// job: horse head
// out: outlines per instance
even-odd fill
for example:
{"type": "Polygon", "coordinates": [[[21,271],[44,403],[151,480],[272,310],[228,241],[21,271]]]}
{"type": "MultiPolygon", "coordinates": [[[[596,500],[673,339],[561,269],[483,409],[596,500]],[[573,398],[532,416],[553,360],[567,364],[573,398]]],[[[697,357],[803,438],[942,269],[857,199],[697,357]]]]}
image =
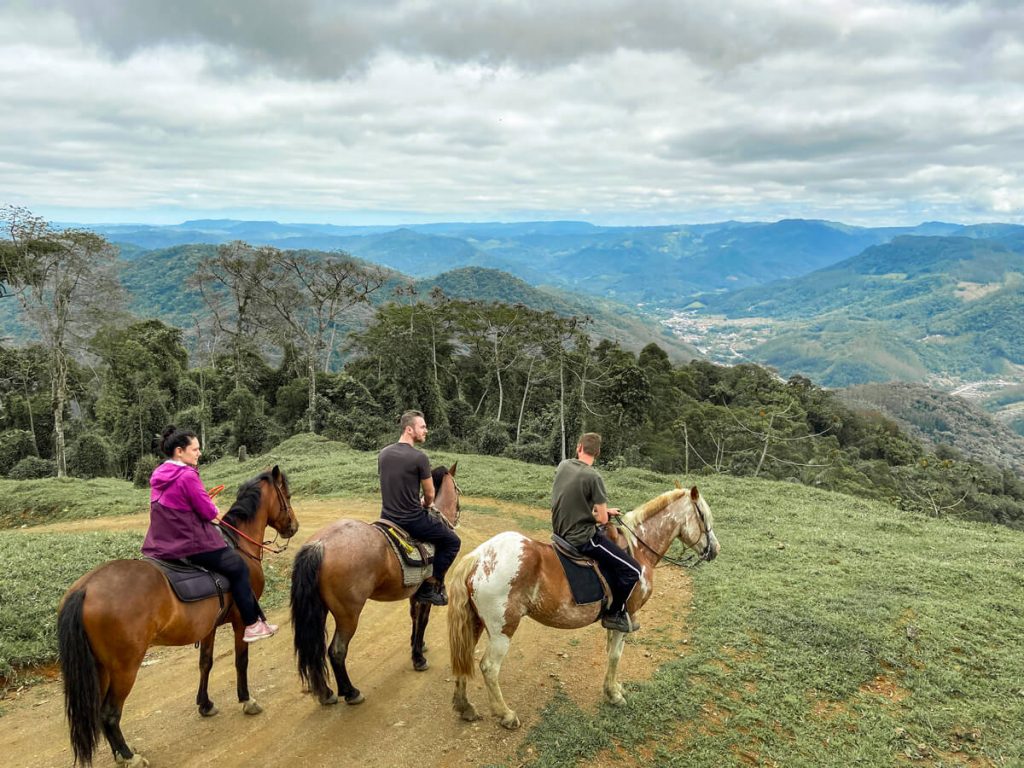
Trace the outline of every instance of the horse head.
{"type": "Polygon", "coordinates": [[[435,492],[434,506],[440,513],[449,526],[453,528],[457,527],[461,516],[460,496],[461,491],[455,480],[455,476],[457,468],[457,461],[447,468],[442,466],[432,469],[432,475],[435,492]]]}
{"type": "Polygon", "coordinates": [[[272,489],[272,493],[264,497],[267,508],[267,523],[287,539],[293,537],[298,530],[299,525],[290,501],[291,497],[285,474],[276,464],[269,473],[265,473],[261,479],[268,483],[272,489]]]}
{"type": "Polygon", "coordinates": [[[687,546],[697,553],[700,559],[704,561],[713,560],[718,554],[720,550],[720,545],[713,531],[713,515],[707,502],[695,485],[688,493],[684,493],[681,498],[684,502],[683,515],[680,526],[678,537],[687,546]]]}

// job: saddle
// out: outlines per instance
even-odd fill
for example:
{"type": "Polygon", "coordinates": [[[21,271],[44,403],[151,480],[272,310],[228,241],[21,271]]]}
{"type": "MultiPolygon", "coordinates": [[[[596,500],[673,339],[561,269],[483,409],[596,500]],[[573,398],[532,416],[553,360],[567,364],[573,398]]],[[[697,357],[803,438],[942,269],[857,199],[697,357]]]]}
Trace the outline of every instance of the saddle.
{"type": "Polygon", "coordinates": [[[164,574],[178,599],[184,602],[195,602],[217,595],[222,611],[225,605],[224,592],[230,590],[229,580],[221,574],[208,570],[184,560],[165,560],[144,556],[142,559],[158,567],[164,574]]]}
{"type": "Polygon", "coordinates": [[[432,575],[435,549],[432,544],[414,539],[403,529],[390,521],[381,519],[370,524],[380,531],[396,555],[402,570],[403,586],[413,586],[421,583],[428,577],[432,575]]]}
{"type": "Polygon", "coordinates": [[[552,544],[565,573],[574,601],[578,605],[587,605],[601,602],[604,610],[611,604],[611,591],[596,562],[583,554],[573,545],[557,534],[551,534],[552,544]]]}

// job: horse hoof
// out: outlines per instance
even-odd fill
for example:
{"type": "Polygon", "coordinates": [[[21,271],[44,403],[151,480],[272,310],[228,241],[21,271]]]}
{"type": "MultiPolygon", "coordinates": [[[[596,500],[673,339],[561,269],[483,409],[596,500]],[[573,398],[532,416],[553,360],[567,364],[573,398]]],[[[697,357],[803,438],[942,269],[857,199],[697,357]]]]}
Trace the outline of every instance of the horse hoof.
{"type": "Polygon", "coordinates": [[[461,719],[467,722],[473,722],[482,719],[480,715],[472,704],[470,704],[459,712],[461,719]]]}
{"type": "Polygon", "coordinates": [[[515,730],[519,728],[521,724],[519,718],[513,713],[509,713],[511,714],[503,718],[500,721],[501,726],[509,730],[515,730]]]}
{"type": "Polygon", "coordinates": [[[122,757],[119,755],[115,755],[115,762],[119,768],[146,768],[150,765],[149,761],[138,753],[135,753],[132,757],[127,759],[122,757]]]}
{"type": "Polygon", "coordinates": [[[216,715],[219,713],[219,709],[213,704],[211,703],[206,707],[200,707],[199,712],[201,716],[206,717],[211,717],[216,715]]]}
{"type": "Polygon", "coordinates": [[[365,697],[359,691],[355,691],[354,693],[350,695],[345,697],[346,704],[351,705],[357,705],[362,703],[365,701],[365,697]]]}
{"type": "Polygon", "coordinates": [[[254,700],[251,699],[243,703],[243,713],[247,715],[256,715],[262,713],[263,711],[262,707],[254,700]]]}
{"type": "Polygon", "coordinates": [[[330,705],[335,705],[339,703],[339,699],[337,695],[332,692],[327,696],[319,699],[321,705],[327,706],[330,705]]]}
{"type": "Polygon", "coordinates": [[[426,659],[422,659],[420,660],[413,660],[413,667],[415,671],[425,671],[430,667],[426,659]]]}
{"type": "Polygon", "coordinates": [[[621,695],[618,695],[614,697],[608,697],[607,700],[610,705],[617,707],[622,707],[626,706],[627,702],[625,698],[621,695]]]}

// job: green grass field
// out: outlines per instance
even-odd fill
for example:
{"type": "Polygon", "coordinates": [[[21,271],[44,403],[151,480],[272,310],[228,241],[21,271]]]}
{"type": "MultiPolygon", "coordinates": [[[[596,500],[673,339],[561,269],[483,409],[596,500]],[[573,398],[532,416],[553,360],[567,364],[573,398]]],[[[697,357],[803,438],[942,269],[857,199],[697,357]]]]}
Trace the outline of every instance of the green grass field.
{"type": "MultiPolygon", "coordinates": [[[[540,766],[619,762],[642,766],[889,766],[1024,766],[1024,534],[1001,527],[911,516],[884,505],[786,483],[707,476],[696,481],[712,506],[722,551],[717,561],[693,569],[694,605],[685,620],[690,638],[649,682],[628,686],[629,706],[582,711],[567,697],[555,695],[525,739],[521,763],[540,766]]],[[[104,537],[19,531],[0,534],[0,659],[52,660],[52,651],[12,652],[24,641],[21,620],[27,604],[38,610],[31,624],[52,622],[53,605],[73,578],[121,547],[138,546],[128,534],[104,537]],[[39,565],[44,551],[69,561],[54,568],[39,565]]],[[[245,464],[224,460],[202,469],[205,482],[234,485],[275,461],[287,471],[296,495],[375,496],[377,491],[374,455],[302,435],[245,464]]],[[[553,470],[497,458],[430,454],[435,463],[459,459],[458,481],[467,495],[545,506],[553,470]]],[[[673,480],[644,471],[628,469],[604,473],[613,503],[627,509],[669,488],[673,480]]],[[[623,669],[633,652],[670,642],[647,626],[628,640],[623,669]]],[[[469,501],[466,514],[504,515],[499,502],[469,501]]],[[[508,514],[509,526],[533,532],[535,519],[508,514]]],[[[286,576],[271,591],[284,596],[286,576]]],[[[77,516],[73,504],[58,515],[77,516]]]]}

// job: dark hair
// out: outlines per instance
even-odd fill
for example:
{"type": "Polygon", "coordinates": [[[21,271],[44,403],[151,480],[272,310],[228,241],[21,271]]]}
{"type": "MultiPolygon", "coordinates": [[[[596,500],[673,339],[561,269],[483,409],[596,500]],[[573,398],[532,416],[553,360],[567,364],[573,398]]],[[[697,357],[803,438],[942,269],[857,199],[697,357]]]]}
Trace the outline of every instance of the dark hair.
{"type": "Polygon", "coordinates": [[[417,410],[409,410],[402,414],[399,425],[403,434],[406,428],[414,426],[416,418],[423,418],[423,413],[417,410]]]}
{"type": "Polygon", "coordinates": [[[580,438],[579,443],[585,453],[595,458],[599,457],[601,450],[601,438],[600,434],[594,433],[585,433],[580,438]]]}
{"type": "Polygon", "coordinates": [[[169,425],[164,429],[159,441],[159,451],[169,458],[173,458],[176,449],[188,447],[193,439],[197,439],[197,435],[193,431],[185,429],[178,429],[173,425],[169,425]]]}

